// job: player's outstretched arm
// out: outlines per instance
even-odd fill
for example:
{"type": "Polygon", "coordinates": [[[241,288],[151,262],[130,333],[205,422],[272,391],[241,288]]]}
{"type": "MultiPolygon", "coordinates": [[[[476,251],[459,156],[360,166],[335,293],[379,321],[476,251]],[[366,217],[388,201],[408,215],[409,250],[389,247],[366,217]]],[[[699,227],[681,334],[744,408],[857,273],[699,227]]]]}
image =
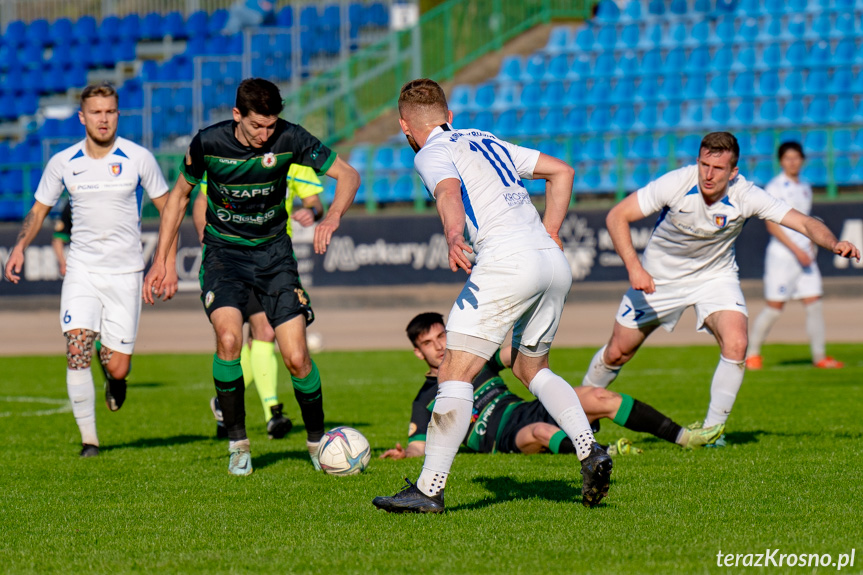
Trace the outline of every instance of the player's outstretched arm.
{"type": "Polygon", "coordinates": [[[571,198],[574,175],[574,169],[565,162],[554,157],[541,153],[534,169],[534,178],[547,179],[546,192],[546,206],[543,221],[544,226],[554,241],[562,248],[562,243],[559,237],[559,231],[568,211],[571,198]]]}
{"type": "Polygon", "coordinates": [[[330,242],[333,234],[339,227],[341,218],[353,202],[361,181],[359,173],[351,166],[338,156],[326,174],[336,180],[336,186],[333,203],[325,216],[315,229],[314,248],[317,254],[325,253],[330,242]]]}
{"type": "Polygon", "coordinates": [[[814,254],[802,249],[793,242],[785,232],[782,226],[773,222],[765,221],[767,231],[794,254],[801,266],[808,267],[812,262],[814,258],[814,254]]]}
{"type": "Polygon", "coordinates": [[[170,251],[173,245],[174,257],[176,253],[176,237],[188,203],[190,194],[194,186],[180,174],[174,187],[169,194],[161,213],[159,239],[151,268],[144,279],[143,291],[142,296],[144,301],[152,305],[157,297],[164,292],[163,284],[167,276],[167,264],[170,251]]]}
{"type": "Polygon", "coordinates": [[[406,450],[398,442],[394,448],[387,450],[378,457],[381,459],[400,459],[424,456],[425,454],[425,441],[410,441],[406,450]]]}
{"type": "Polygon", "coordinates": [[[860,252],[858,248],[848,241],[839,241],[824,223],[814,217],[808,216],[792,208],[783,218],[780,223],[784,226],[804,234],[817,245],[836,254],[850,259],[853,258],[860,262],[860,252]]]}
{"type": "Polygon", "coordinates": [[[455,273],[460,267],[470,274],[472,265],[465,252],[472,253],[473,249],[464,241],[465,217],[465,212],[461,188],[461,181],[454,178],[446,178],[437,184],[434,195],[437,209],[442,221],[445,236],[448,246],[448,255],[450,268],[455,273]]]}
{"type": "Polygon", "coordinates": [[[655,292],[655,287],[653,279],[647,271],[643,268],[632,242],[630,224],[645,217],[638,202],[637,193],[633,193],[612,208],[606,218],[606,225],[616,251],[623,261],[628,272],[631,285],[634,289],[642,291],[648,294],[655,292]]]}
{"type": "Polygon", "coordinates": [[[31,209],[26,216],[24,220],[15,245],[7,261],[4,272],[6,279],[16,284],[19,282],[20,278],[19,274],[24,264],[24,252],[38,234],[46,217],[50,211],[51,207],[36,200],[31,209]]]}

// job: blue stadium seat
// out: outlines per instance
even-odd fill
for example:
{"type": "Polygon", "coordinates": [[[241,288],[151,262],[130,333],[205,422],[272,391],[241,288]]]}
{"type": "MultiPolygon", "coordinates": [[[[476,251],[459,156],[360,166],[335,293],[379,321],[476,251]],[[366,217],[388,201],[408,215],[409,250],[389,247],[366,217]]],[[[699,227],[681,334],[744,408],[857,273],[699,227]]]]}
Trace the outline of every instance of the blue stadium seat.
{"type": "Polygon", "coordinates": [[[642,74],[657,74],[661,73],[663,60],[661,51],[658,49],[653,49],[644,53],[642,57],[642,74]]]}
{"type": "Polygon", "coordinates": [[[608,102],[611,96],[611,89],[608,81],[604,79],[598,79],[594,81],[587,95],[587,102],[594,103],[603,103],[608,102]]]}
{"type": "Polygon", "coordinates": [[[837,14],[833,31],[832,36],[839,38],[849,38],[854,37],[856,30],[856,22],[853,12],[841,12],[837,14]]]}
{"type": "Polygon", "coordinates": [[[659,119],[658,107],[652,103],[643,106],[639,112],[637,120],[634,126],[635,129],[644,130],[652,130],[657,126],[659,119]]]}
{"type": "Polygon", "coordinates": [[[802,142],[804,138],[802,132],[798,129],[791,128],[793,129],[787,129],[780,132],[778,142],[784,142],[789,141],[802,142]]]}
{"type": "Polygon", "coordinates": [[[756,92],[755,83],[755,78],[753,72],[744,72],[737,75],[733,83],[733,90],[736,95],[746,97],[754,96],[756,92]]]}
{"type": "Polygon", "coordinates": [[[760,73],[758,87],[758,94],[764,96],[773,96],[780,90],[780,82],[778,72],[774,70],[768,70],[760,73]]]}
{"type": "Polygon", "coordinates": [[[734,15],[721,16],[716,23],[715,34],[718,39],[720,44],[725,45],[731,45],[734,41],[736,33],[736,27],[734,15]]]}
{"type": "Polygon", "coordinates": [[[606,157],[606,148],[605,141],[602,136],[594,136],[588,139],[587,139],[584,145],[583,153],[585,158],[595,161],[603,161],[606,157]]]}
{"type": "Polygon", "coordinates": [[[804,91],[804,82],[802,74],[799,70],[794,70],[787,73],[784,83],[784,87],[780,90],[780,94],[794,96],[800,96],[804,91]]]}
{"type": "Polygon", "coordinates": [[[803,143],[803,147],[807,154],[811,153],[814,154],[820,154],[825,152],[827,148],[827,133],[823,130],[813,130],[806,133],[803,143]]]}
{"type": "Polygon", "coordinates": [[[617,22],[620,17],[620,9],[613,0],[601,0],[597,5],[595,11],[595,19],[602,22],[617,22]]]}
{"type": "Polygon", "coordinates": [[[662,99],[670,101],[680,100],[684,98],[683,77],[680,73],[669,73],[664,78],[662,88],[662,99]]]}
{"type": "Polygon", "coordinates": [[[774,177],[772,161],[764,160],[757,163],[752,175],[752,181],[759,185],[764,186],[774,177]]]}
{"type": "Polygon", "coordinates": [[[300,11],[300,26],[307,30],[316,30],[319,26],[318,20],[319,20],[317,7],[313,5],[307,5],[300,11]]]}
{"type": "Polygon", "coordinates": [[[782,111],[782,116],[780,117],[780,121],[787,124],[800,125],[804,120],[804,105],[802,100],[798,98],[793,98],[786,103],[782,111]]]}
{"type": "Polygon", "coordinates": [[[494,118],[491,112],[487,111],[481,111],[473,115],[472,122],[472,127],[483,131],[492,132],[494,127],[494,118]]]}
{"type": "Polygon", "coordinates": [[[201,10],[198,10],[190,15],[186,23],[186,32],[189,37],[198,37],[207,35],[207,26],[208,16],[206,12],[201,10]]]}
{"type": "Polygon", "coordinates": [[[678,72],[685,68],[687,59],[686,54],[683,48],[675,48],[669,51],[665,59],[663,68],[666,73],[678,72]]]}
{"type": "Polygon", "coordinates": [[[632,172],[632,183],[628,186],[628,189],[639,189],[645,186],[650,182],[652,178],[649,164],[645,163],[639,163],[632,172]]]}
{"type": "Polygon", "coordinates": [[[163,20],[161,14],[155,12],[151,12],[146,15],[141,23],[140,31],[141,39],[154,41],[157,40],[161,40],[163,36],[163,20]]]}
{"type": "Polygon", "coordinates": [[[652,134],[640,134],[635,137],[632,144],[629,148],[628,157],[632,159],[651,159],[655,157],[655,150],[656,140],[652,134]]]}
{"type": "Polygon", "coordinates": [[[692,47],[698,47],[706,44],[711,34],[710,28],[708,20],[705,19],[692,25],[686,40],[686,45],[692,47]]]}
{"type": "Polygon", "coordinates": [[[636,120],[635,108],[630,104],[626,104],[617,106],[612,119],[612,127],[617,130],[624,131],[630,130],[636,120]]]}
{"type": "Polygon", "coordinates": [[[418,196],[420,187],[415,177],[411,174],[407,174],[401,176],[396,179],[392,189],[393,196],[393,201],[407,202],[412,200],[418,196]]]}
{"type": "Polygon", "coordinates": [[[830,121],[842,124],[852,123],[855,119],[855,107],[853,97],[844,93],[837,98],[833,106],[830,116],[830,121]]]}
{"type": "Polygon", "coordinates": [[[800,40],[806,37],[806,17],[799,14],[794,16],[789,17],[787,21],[786,31],[782,35],[782,40],[800,40]]]}
{"type": "Polygon", "coordinates": [[[804,41],[799,40],[792,43],[788,48],[785,54],[785,62],[793,67],[798,68],[805,65],[809,55],[804,41]]]}
{"type": "Polygon", "coordinates": [[[728,96],[729,92],[729,80],[727,75],[723,74],[717,74],[711,79],[708,90],[707,96],[713,98],[724,98],[728,96]]]}
{"type": "Polygon", "coordinates": [[[815,40],[822,40],[831,36],[832,27],[831,20],[831,15],[828,13],[822,13],[814,17],[809,32],[806,36],[810,39],[815,40]]]}
{"type": "Polygon", "coordinates": [[[387,27],[389,24],[389,12],[386,6],[380,2],[374,2],[368,9],[368,21],[369,25],[381,28],[387,27]]]}
{"type": "Polygon", "coordinates": [[[3,42],[10,46],[17,48],[27,43],[26,24],[22,21],[16,20],[9,23],[3,35],[3,42]]]}
{"type": "Polygon", "coordinates": [[[849,157],[837,157],[834,163],[833,170],[833,176],[834,182],[838,185],[847,185],[855,182],[854,168],[849,157]]]}
{"type": "Polygon", "coordinates": [[[690,54],[686,66],[686,70],[690,72],[704,72],[710,64],[711,60],[709,48],[706,46],[700,46],[693,49],[690,54]]]}
{"type": "Polygon", "coordinates": [[[808,56],[808,64],[811,66],[825,66],[830,64],[832,56],[829,42],[825,41],[820,41],[813,44],[808,56]]]}
{"type": "Polygon", "coordinates": [[[773,157],[777,147],[777,142],[773,130],[767,130],[758,133],[755,137],[755,141],[753,153],[756,155],[773,157]]]}
{"type": "Polygon", "coordinates": [[[735,137],[737,138],[740,149],[740,156],[746,158],[752,155],[752,140],[753,138],[751,133],[745,130],[735,131],[735,137]]]}
{"type": "Polygon", "coordinates": [[[747,99],[742,99],[737,105],[734,111],[733,124],[739,127],[748,127],[754,125],[755,110],[754,101],[747,99]]]}
{"type": "Polygon", "coordinates": [[[689,29],[686,23],[682,22],[671,23],[668,33],[663,39],[663,45],[672,48],[683,46],[689,39],[689,29]]]}
{"type": "Polygon", "coordinates": [[[602,76],[608,77],[616,75],[617,69],[616,71],[617,62],[614,53],[611,51],[601,52],[597,57],[593,75],[597,77],[602,76]]]}
{"type": "Polygon", "coordinates": [[[685,109],[680,121],[680,125],[687,128],[700,128],[704,125],[705,119],[703,104],[700,102],[687,102],[685,105],[685,109]]]}
{"type": "Polygon", "coordinates": [[[676,157],[685,159],[690,162],[694,160],[698,155],[701,141],[701,134],[686,134],[683,138],[679,139],[675,151],[676,157]]]}
{"type": "Polygon", "coordinates": [[[755,125],[772,125],[779,119],[779,109],[777,101],[778,100],[770,98],[763,101],[758,108],[758,111],[755,117],[755,125]]]}
{"type": "Polygon", "coordinates": [[[578,50],[589,51],[593,49],[595,41],[594,33],[590,27],[585,27],[576,34],[574,41],[578,50]]]}
{"type": "Polygon", "coordinates": [[[782,18],[778,16],[773,16],[762,23],[759,27],[759,33],[756,39],[757,42],[769,42],[779,40],[786,40],[790,39],[787,35],[786,29],[783,25],[782,18]]]}
{"type": "Polygon", "coordinates": [[[640,41],[639,25],[635,24],[629,24],[623,28],[621,35],[621,43],[625,46],[633,49],[637,47],[640,41]]]}
{"type": "Polygon", "coordinates": [[[395,154],[394,149],[388,146],[377,148],[373,156],[372,166],[377,170],[390,170],[393,168],[395,161],[395,154]]]}
{"type": "Polygon", "coordinates": [[[730,46],[722,46],[716,50],[716,51],[711,62],[711,68],[718,71],[722,72],[730,70],[733,66],[734,62],[734,57],[733,52],[730,46]]]}
{"type": "Polygon", "coordinates": [[[570,105],[580,105],[587,101],[587,90],[583,81],[578,80],[570,82],[566,94],[565,100],[570,105]]]}
{"type": "Polygon", "coordinates": [[[186,30],[185,22],[182,13],[174,11],[167,14],[164,19],[162,31],[164,35],[169,36],[175,39],[184,39],[188,38],[188,34],[186,30]]]}
{"type": "Polygon", "coordinates": [[[659,23],[653,23],[648,25],[646,31],[641,36],[639,48],[646,50],[655,48],[662,44],[664,37],[664,33],[662,25],[659,23]]]}
{"type": "Polygon", "coordinates": [[[459,112],[463,110],[473,109],[473,91],[471,86],[464,84],[459,84],[454,87],[448,99],[449,107],[455,112],[459,112]]]}
{"type": "Polygon", "coordinates": [[[495,98],[495,85],[490,83],[485,83],[476,86],[475,95],[474,97],[475,107],[482,110],[487,110],[493,105],[495,98]]]}
{"type": "MultiPolygon", "coordinates": [[[[130,39],[136,42],[140,39],[140,17],[136,14],[130,14],[121,19],[119,25],[119,34],[121,38],[130,39]]],[[[76,29],[77,29],[78,22],[76,22],[76,29]]],[[[76,30],[76,37],[79,34],[76,30]]]]}
{"type": "Polygon", "coordinates": [[[340,27],[341,18],[340,13],[340,6],[337,4],[330,4],[325,6],[318,22],[319,27],[332,30],[340,27]]]}
{"type": "MultiPolygon", "coordinates": [[[[516,119],[515,127],[512,133],[519,136],[530,136],[542,134],[542,118],[539,108],[525,110],[520,119],[516,119]]],[[[505,112],[501,115],[509,113],[505,112]]]]}
{"type": "Polygon", "coordinates": [[[768,69],[775,69],[779,68],[783,65],[784,51],[781,44],[779,42],[775,42],[766,45],[763,49],[762,54],[762,60],[768,69]]]}
{"type": "Polygon", "coordinates": [[[591,59],[585,54],[574,54],[572,62],[569,71],[567,74],[567,78],[573,79],[586,78],[592,75],[591,59]]]}
{"type": "Polygon", "coordinates": [[[596,41],[597,47],[603,50],[613,50],[617,42],[617,34],[615,25],[605,25],[600,27],[596,35],[596,41]]]}
{"type": "Polygon", "coordinates": [[[671,0],[669,10],[673,14],[682,15],[686,14],[688,8],[686,0],[671,0]]]}
{"type": "Polygon", "coordinates": [[[521,107],[529,108],[541,106],[544,93],[541,83],[537,82],[525,84],[520,93],[518,101],[521,107]]]}
{"type": "Polygon", "coordinates": [[[764,8],[768,13],[775,14],[780,14],[785,12],[786,8],[786,2],[783,0],[764,0],[764,8]]]}
{"type": "Polygon", "coordinates": [[[549,82],[543,91],[539,101],[540,105],[546,108],[563,108],[564,103],[566,100],[566,89],[563,84],[563,82],[549,82]]]}
{"type": "Polygon", "coordinates": [[[665,14],[665,4],[664,0],[650,0],[648,6],[648,13],[657,16],[665,14]]]}
{"type": "Polygon", "coordinates": [[[624,9],[624,16],[631,20],[640,21],[641,19],[642,11],[641,0],[629,0],[624,9]]]}
{"type": "MultiPolygon", "coordinates": [[[[739,0],[739,2],[735,2],[735,8],[739,10],[741,13],[748,14],[756,14],[761,12],[760,0],[739,0]]],[[[719,2],[717,2],[717,9],[719,9],[719,2]]]]}
{"type": "Polygon", "coordinates": [[[581,107],[570,109],[570,111],[566,114],[564,129],[567,134],[578,134],[583,133],[587,130],[588,124],[586,111],[581,107]]]}
{"type": "MultiPolygon", "coordinates": [[[[513,108],[519,100],[519,90],[517,84],[507,83],[502,84],[498,84],[497,88],[495,91],[495,98],[491,108],[492,110],[499,111],[513,108]]],[[[537,105],[538,101],[534,101],[533,105],[537,105]]]]}
{"type": "Polygon", "coordinates": [[[551,57],[549,61],[545,76],[546,79],[553,80],[558,80],[566,78],[569,73],[569,64],[567,54],[558,54],[551,57]]]}
{"type": "Polygon", "coordinates": [[[835,51],[832,58],[833,64],[846,65],[855,63],[858,59],[856,44],[854,38],[844,38],[837,43],[835,51]]]}
{"type": "Polygon", "coordinates": [[[609,129],[611,125],[611,113],[609,107],[605,105],[595,106],[589,116],[589,126],[596,131],[603,131],[609,129]]]}
{"type": "Polygon", "coordinates": [[[515,110],[508,110],[501,113],[498,117],[492,130],[497,136],[507,138],[516,134],[518,127],[518,118],[515,110]]]}
{"type": "Polygon", "coordinates": [[[50,25],[49,36],[49,40],[51,44],[55,45],[65,46],[72,42],[73,36],[73,27],[71,21],[67,18],[61,18],[56,20],[50,25]]]}
{"type": "Polygon", "coordinates": [[[228,11],[224,9],[218,9],[211,13],[208,23],[208,30],[211,36],[220,33],[227,22],[228,16],[228,11]]]}
{"type": "Polygon", "coordinates": [[[28,23],[25,33],[26,43],[37,45],[42,47],[46,46],[50,43],[49,30],[49,25],[47,21],[43,19],[38,19],[28,23]]]}
{"type": "Polygon", "coordinates": [[[822,159],[818,158],[814,158],[805,163],[803,169],[803,178],[815,186],[826,186],[828,179],[827,169],[822,159]]]}
{"type": "Polygon", "coordinates": [[[610,101],[617,103],[631,102],[635,93],[635,88],[634,79],[619,79],[612,91],[610,101]]]}
{"type": "Polygon", "coordinates": [[[654,102],[659,98],[660,90],[656,76],[643,76],[635,93],[635,97],[636,101],[641,100],[641,101],[654,102]]]}
{"type": "Polygon", "coordinates": [[[741,47],[738,51],[734,64],[733,64],[732,69],[743,72],[753,70],[756,66],[756,55],[755,50],[751,47],[741,47]]]}
{"type": "Polygon", "coordinates": [[[668,128],[675,128],[681,124],[681,117],[680,102],[670,102],[662,108],[662,114],[657,124],[658,127],[667,129],[668,128]]]}
{"type": "Polygon", "coordinates": [[[619,57],[617,64],[618,71],[625,76],[635,76],[641,73],[639,60],[635,52],[631,51],[627,51],[619,57]]]}
{"type": "Polygon", "coordinates": [[[558,26],[552,29],[552,30],[545,48],[545,51],[551,54],[556,54],[567,51],[567,47],[570,42],[570,27],[566,26],[558,26]]]}
{"type": "Polygon", "coordinates": [[[547,135],[556,135],[563,132],[566,120],[565,120],[562,108],[555,108],[548,111],[541,119],[537,130],[542,134],[547,135]]]}
{"type": "Polygon", "coordinates": [[[819,94],[827,92],[830,85],[830,81],[828,73],[826,69],[811,69],[807,77],[805,84],[805,91],[809,94],[819,94]]]}
{"type": "Polygon", "coordinates": [[[754,44],[757,40],[760,34],[760,29],[757,19],[750,17],[743,21],[738,31],[738,35],[748,44],[754,44]]]}
{"type": "Polygon", "coordinates": [[[688,74],[684,94],[686,99],[700,99],[704,97],[707,89],[707,78],[705,74],[701,73],[697,74],[688,74]]]}
{"type": "Polygon", "coordinates": [[[396,161],[395,168],[409,171],[414,169],[414,162],[416,155],[414,151],[410,148],[404,146],[399,148],[396,157],[396,161]]]}
{"type": "Polygon", "coordinates": [[[365,170],[369,163],[369,147],[364,145],[360,145],[353,148],[350,153],[350,164],[356,169],[362,173],[365,170]]]}
{"type": "Polygon", "coordinates": [[[546,68],[546,61],[544,56],[540,53],[537,53],[526,59],[522,76],[522,80],[527,82],[540,80],[545,76],[546,68]]]}
{"type": "Polygon", "coordinates": [[[710,121],[709,123],[716,127],[723,127],[729,124],[731,117],[731,111],[727,102],[723,100],[718,102],[713,103],[710,108],[710,121]]]}
{"type": "Polygon", "coordinates": [[[854,138],[851,131],[847,128],[841,128],[833,131],[832,142],[834,152],[841,154],[847,153],[855,150],[854,143],[854,138]]]}

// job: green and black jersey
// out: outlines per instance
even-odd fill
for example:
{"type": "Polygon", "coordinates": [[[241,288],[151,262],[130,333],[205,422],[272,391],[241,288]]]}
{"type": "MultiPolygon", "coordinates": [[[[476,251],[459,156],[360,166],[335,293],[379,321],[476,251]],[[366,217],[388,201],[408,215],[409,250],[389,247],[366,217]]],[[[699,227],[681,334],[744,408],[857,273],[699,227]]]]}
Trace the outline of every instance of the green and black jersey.
{"type": "Polygon", "coordinates": [[[218,123],[198,132],[192,141],[181,167],[182,174],[189,183],[197,185],[207,175],[208,183],[205,243],[214,245],[243,246],[258,246],[285,234],[287,217],[285,202],[287,189],[286,177],[292,164],[301,164],[309,167],[322,176],[336,160],[336,154],[303,128],[279,118],[276,123],[274,133],[261,149],[242,145],[235,135],[236,122],[231,120],[218,123]]]}
{"type": "MultiPolygon", "coordinates": [[[[504,414],[509,412],[506,407],[524,401],[510,392],[499,374],[505,367],[501,361],[498,351],[484,366],[473,382],[474,392],[474,401],[470,427],[463,444],[471,450],[484,453],[494,452],[498,433],[504,421],[504,414]]],[[[438,388],[438,377],[428,376],[413,402],[408,441],[425,441],[438,388]]]]}

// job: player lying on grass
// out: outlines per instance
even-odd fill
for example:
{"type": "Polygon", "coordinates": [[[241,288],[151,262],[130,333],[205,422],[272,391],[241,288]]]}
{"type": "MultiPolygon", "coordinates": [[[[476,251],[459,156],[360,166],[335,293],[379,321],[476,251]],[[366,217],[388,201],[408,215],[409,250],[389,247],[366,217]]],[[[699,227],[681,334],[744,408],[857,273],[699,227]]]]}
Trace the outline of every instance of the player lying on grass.
{"type": "MultiPolygon", "coordinates": [[[[493,356],[474,379],[474,407],[469,430],[464,443],[471,450],[482,453],[576,453],[573,443],[559,427],[539,401],[525,401],[509,391],[499,374],[503,369],[511,367],[511,347],[506,346],[493,356]]],[[[679,425],[650,406],[631,397],[601,388],[583,386],[574,388],[590,422],[606,417],[633,431],[646,432],[686,448],[696,448],[714,442],[724,430],[722,423],[706,429],[688,429],[679,425]]],[[[442,314],[429,312],[420,314],[411,320],[406,329],[408,337],[414,347],[414,354],[428,365],[426,380],[413,402],[407,450],[399,444],[383,453],[380,458],[400,459],[425,455],[425,440],[438,387],[438,369],[442,362],[446,346],[446,330],[442,314]]]]}

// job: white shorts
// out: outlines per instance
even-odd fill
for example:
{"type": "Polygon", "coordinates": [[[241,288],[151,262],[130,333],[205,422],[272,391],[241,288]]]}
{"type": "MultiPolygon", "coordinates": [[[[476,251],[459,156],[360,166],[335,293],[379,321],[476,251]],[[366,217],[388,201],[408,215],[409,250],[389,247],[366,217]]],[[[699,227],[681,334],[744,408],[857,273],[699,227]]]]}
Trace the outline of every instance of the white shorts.
{"type": "Polygon", "coordinates": [[[659,325],[669,332],[673,331],[683,312],[687,307],[694,306],[697,316],[696,331],[712,333],[704,324],[707,317],[718,311],[737,311],[749,316],[738,278],[714,278],[695,284],[669,284],[657,286],[654,294],[647,294],[630,288],[624,295],[615,319],[623,327],[635,329],[652,325],[659,325]]]}
{"type": "Polygon", "coordinates": [[[63,333],[75,329],[85,329],[100,333],[102,344],[115,351],[129,355],[133,353],[141,309],[141,296],[143,272],[116,274],[96,273],[75,269],[68,269],[62,285],[60,321],[63,333]]]}
{"type": "Polygon", "coordinates": [[[765,258],[764,287],[766,300],[784,302],[796,299],[803,299],[823,295],[821,274],[817,262],[813,261],[810,266],[802,267],[796,257],[788,250],[783,248],[782,251],[768,249],[765,258]]]}
{"type": "Polygon", "coordinates": [[[454,337],[450,343],[449,333],[459,334],[486,341],[485,346],[472,345],[461,350],[490,358],[503,342],[509,330],[513,329],[513,346],[523,354],[536,357],[547,354],[558,328],[563,307],[572,283],[572,273],[568,261],[561,250],[555,249],[530,250],[494,259],[482,260],[474,266],[466,284],[454,303],[447,320],[448,348],[457,349],[464,338],[454,337]]]}

